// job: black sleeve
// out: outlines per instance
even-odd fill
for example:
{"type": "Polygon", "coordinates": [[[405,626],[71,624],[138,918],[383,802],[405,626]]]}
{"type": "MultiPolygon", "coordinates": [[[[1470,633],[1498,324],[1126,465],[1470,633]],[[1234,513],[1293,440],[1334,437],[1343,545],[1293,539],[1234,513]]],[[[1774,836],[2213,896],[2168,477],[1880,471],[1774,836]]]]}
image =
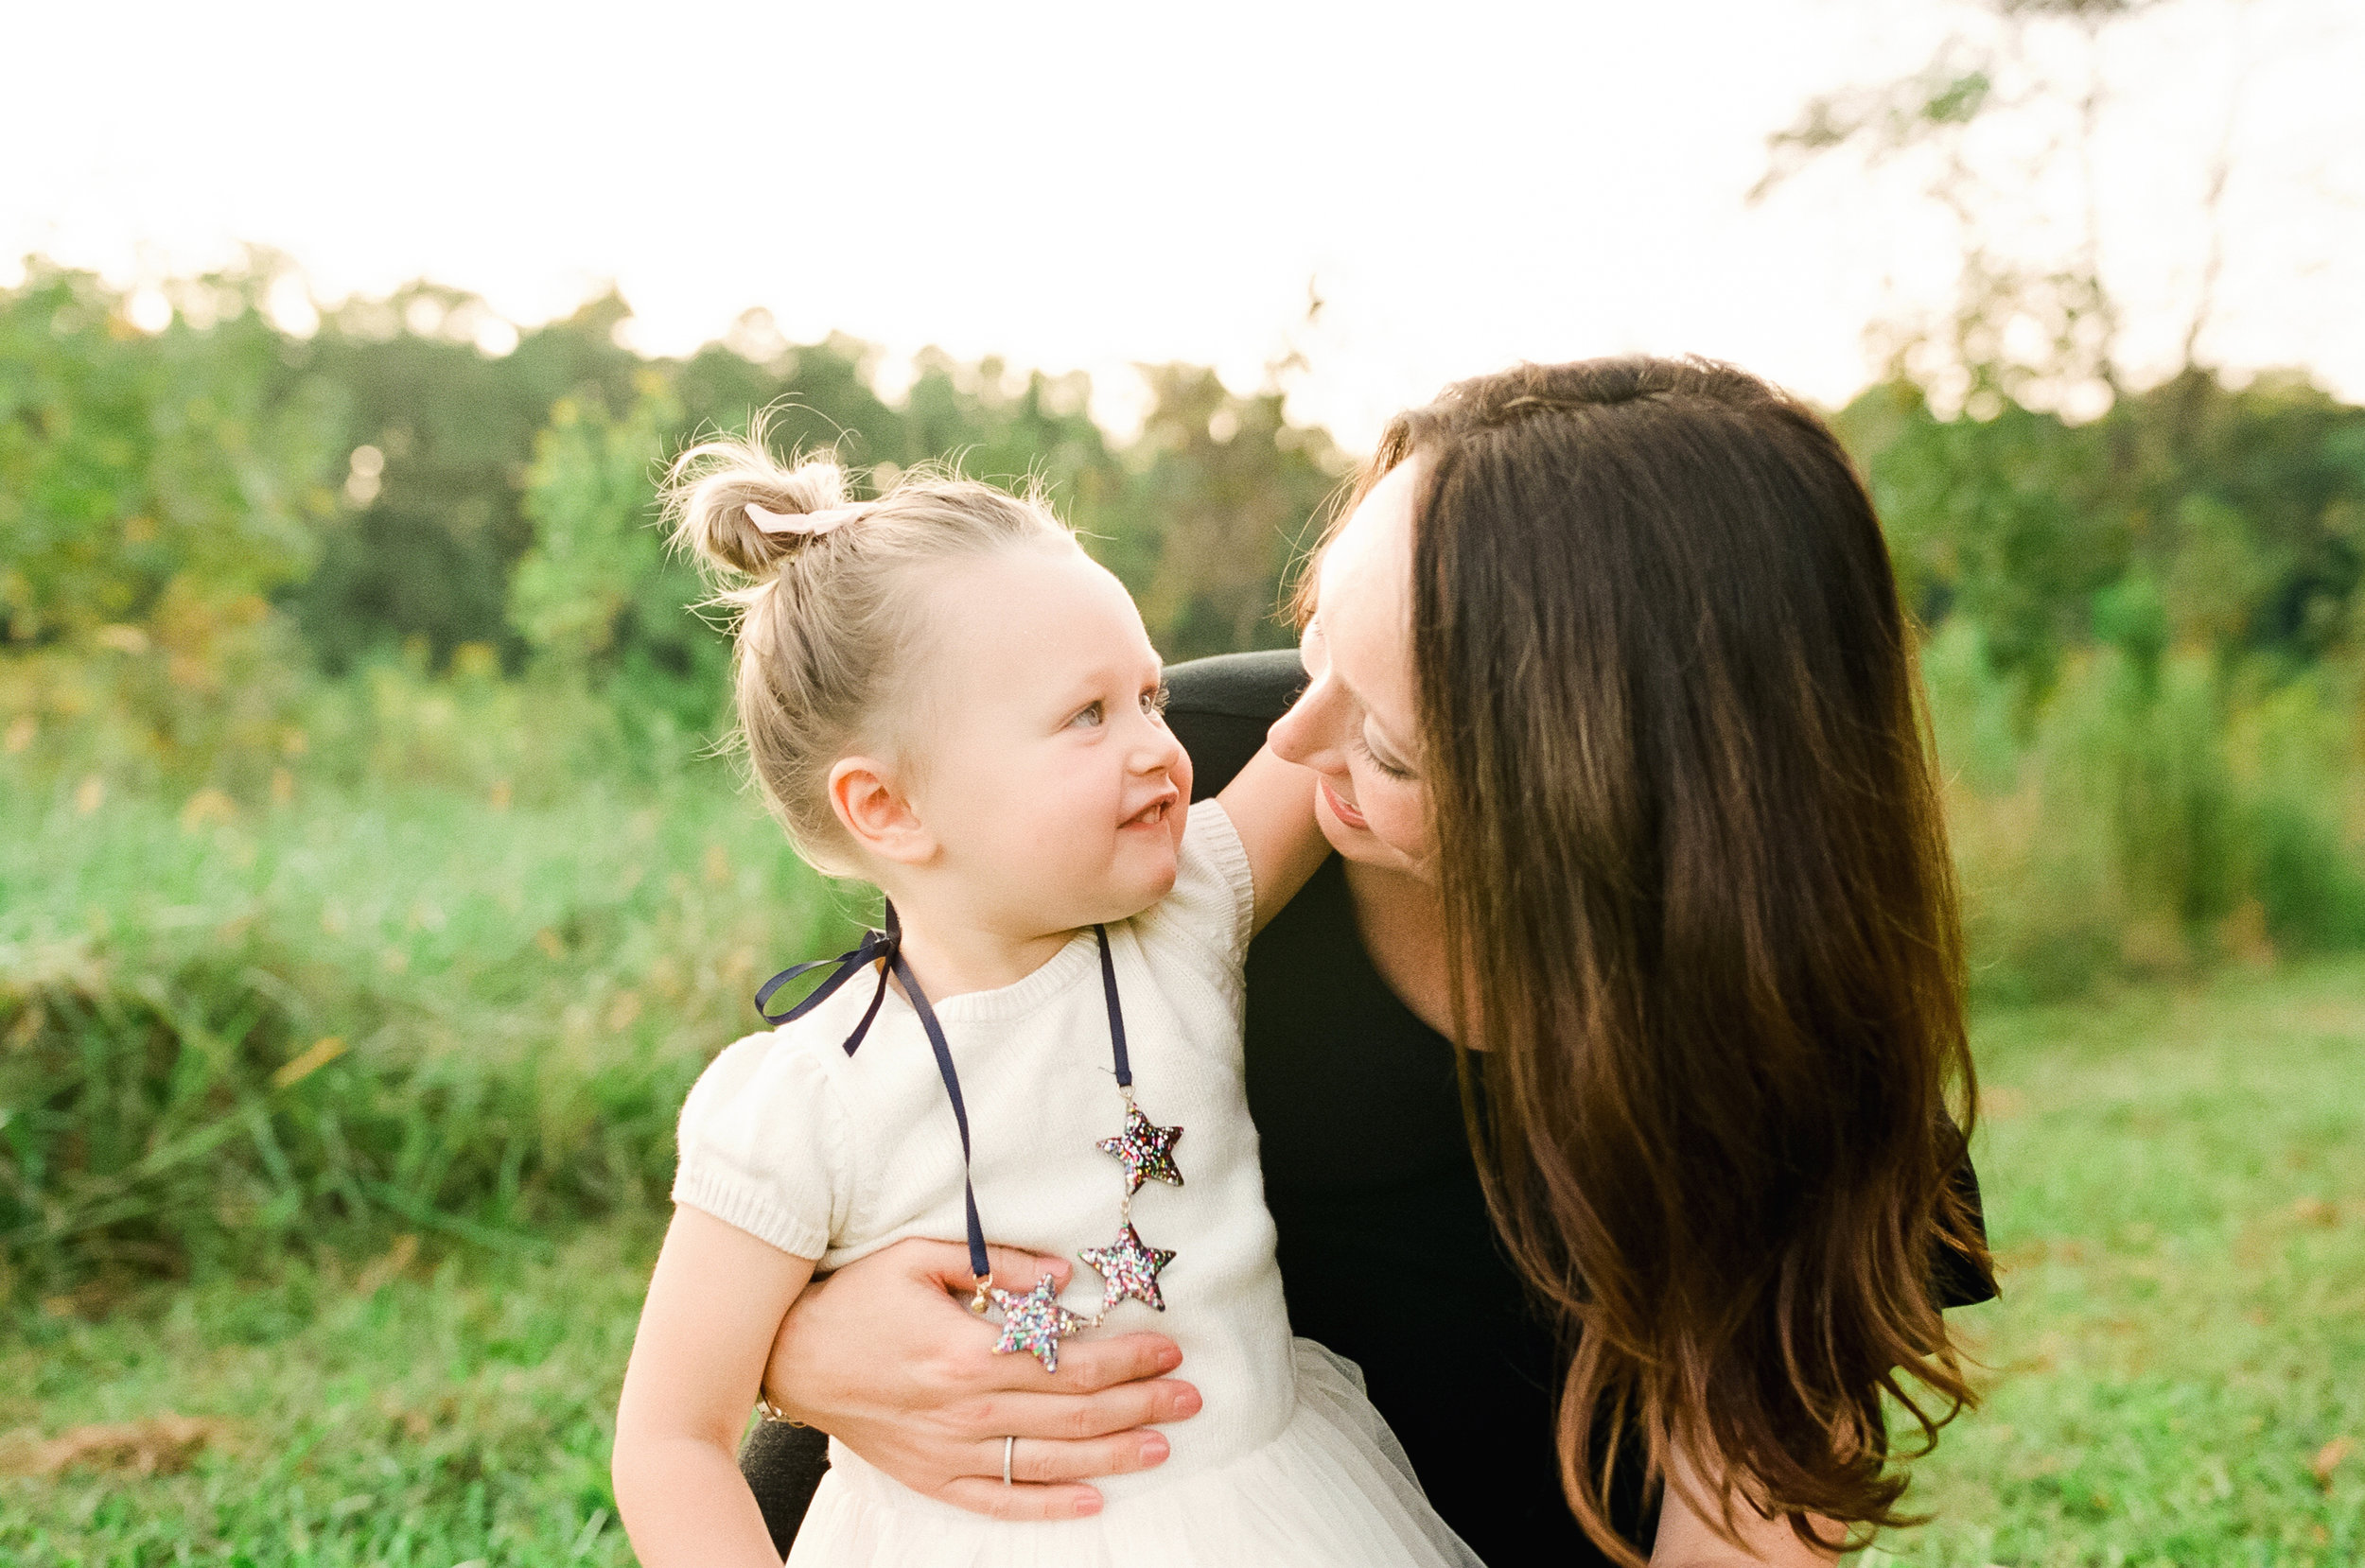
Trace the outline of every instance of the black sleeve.
{"type": "Polygon", "coordinates": [[[1231,781],[1262,746],[1268,726],[1288,709],[1307,682],[1295,650],[1211,656],[1175,666],[1165,672],[1168,689],[1167,723],[1193,760],[1193,800],[1211,797],[1231,781]]]}
{"type": "MultiPolygon", "coordinates": [[[[1945,1245],[1932,1266],[1940,1309],[1972,1305],[1997,1298],[1999,1290],[1988,1264],[1945,1245]]],[[[1987,1235],[1979,1179],[1967,1149],[1953,1173],[1952,1183],[1965,1196],[1983,1244],[1987,1235]]]]}
{"type": "Polygon", "coordinates": [[[785,1559],[829,1464],[826,1434],[817,1429],[765,1420],[750,1431],[739,1456],[741,1471],[759,1505],[775,1550],[785,1559]]]}

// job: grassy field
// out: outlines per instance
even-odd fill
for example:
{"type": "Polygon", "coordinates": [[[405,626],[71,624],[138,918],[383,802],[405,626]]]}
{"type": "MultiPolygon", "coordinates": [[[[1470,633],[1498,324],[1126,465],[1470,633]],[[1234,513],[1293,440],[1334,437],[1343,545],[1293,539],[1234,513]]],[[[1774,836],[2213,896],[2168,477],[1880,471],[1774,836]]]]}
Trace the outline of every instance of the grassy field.
{"type": "MultiPolygon", "coordinates": [[[[2205,988],[1986,1016],[1977,1035],[1990,1106],[1979,1151],[2006,1296],[1958,1316],[1987,1366],[1988,1401],[1917,1467],[1912,1496],[1936,1522],[1884,1541],[1883,1550],[1913,1564],[2344,1564],[2365,1559],[2365,964],[2351,962],[2224,976],[2205,988]]],[[[584,1228],[542,1258],[399,1240],[372,1261],[289,1263],[253,1282],[146,1287],[94,1322],[58,1303],[15,1316],[0,1357],[0,1559],[12,1564],[518,1564],[628,1562],[604,1483],[608,1418],[655,1231],[643,1220],[584,1228]],[[211,1424],[175,1429],[155,1420],[168,1413],[211,1424]]]]}
{"type": "Polygon", "coordinates": [[[597,779],[457,787],[316,788],[299,776],[253,804],[204,788],[176,799],[64,775],[45,783],[0,775],[0,1298],[72,1295],[97,1308],[149,1278],[251,1277],[324,1246],[352,1258],[382,1252],[398,1233],[426,1230],[488,1246],[518,1246],[587,1218],[650,1211],[671,1182],[673,1122],[691,1080],[717,1048],[755,1022],[747,999],[762,977],[835,936],[832,897],[719,764],[664,789],[616,790],[597,779]]]}
{"type": "Polygon", "coordinates": [[[1909,1561],[1931,1564],[2352,1564],[2365,1559],[2365,967],[2352,962],[2224,978],[2203,992],[2138,994],[2107,1005],[2021,1012],[1986,1019],[1977,1035],[1989,1112],[1979,1153],[2004,1276],[2005,1300],[1959,1315],[1988,1371],[1987,1406],[1948,1433],[1936,1455],[1919,1465],[1913,1495],[1938,1522],[1885,1544],[1909,1561]]]}

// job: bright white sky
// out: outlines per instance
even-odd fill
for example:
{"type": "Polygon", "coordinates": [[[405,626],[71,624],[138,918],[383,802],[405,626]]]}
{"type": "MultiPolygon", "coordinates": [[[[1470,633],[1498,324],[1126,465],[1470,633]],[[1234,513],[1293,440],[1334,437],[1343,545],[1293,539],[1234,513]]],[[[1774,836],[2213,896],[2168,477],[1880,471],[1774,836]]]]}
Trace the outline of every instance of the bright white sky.
{"type": "MultiPolygon", "coordinates": [[[[1562,0],[1534,4],[947,5],[702,0],[635,6],[182,3],[11,9],[0,120],[0,257],[37,252],[131,281],[219,262],[240,239],[290,253],[328,298],[425,276],[476,290],[521,322],[560,314],[612,277],[638,311],[637,345],[674,353],[720,334],[745,306],[766,305],[793,340],[841,328],[905,356],[924,344],[1095,375],[1104,418],[1126,421],[1132,360],[1211,362],[1245,391],[1291,345],[1311,363],[1288,380],[1292,411],[1363,445],[1386,415],[1455,377],[1509,363],[1640,348],[1716,354],[1833,402],[1866,379],[1866,325],[1944,299],[1953,251],[1908,172],[1822,168],[1751,208],[1765,141],[1812,94],[1914,68],[1971,14],[1943,0],[1562,0]],[[1326,307],[1303,324],[1309,277],[1326,307]]],[[[2239,369],[2302,362],[2352,399],[2365,394],[2365,8],[2355,0],[2178,0],[2117,36],[2104,62],[2117,98],[2101,149],[2105,267],[2129,310],[2128,357],[2156,368],[2181,342],[2201,270],[2203,171],[2233,120],[2223,284],[2200,357],[2239,369]]],[[[2065,185],[2042,181],[1994,223],[2023,234],[2065,185]]]]}

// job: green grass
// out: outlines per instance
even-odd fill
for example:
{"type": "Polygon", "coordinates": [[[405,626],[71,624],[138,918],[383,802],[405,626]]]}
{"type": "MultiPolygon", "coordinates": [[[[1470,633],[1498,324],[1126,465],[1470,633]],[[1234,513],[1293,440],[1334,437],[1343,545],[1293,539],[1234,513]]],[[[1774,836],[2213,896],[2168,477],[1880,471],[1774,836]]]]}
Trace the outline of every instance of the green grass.
{"type": "Polygon", "coordinates": [[[1909,1562],[1932,1565],[2353,1563],[2365,1559],[2365,966],[2349,960],[2274,975],[2228,975],[2204,991],[2139,993],[2108,1004],[2019,1012],[1985,1019],[1977,1037],[1988,1107],[1977,1159],[1988,1191],[1992,1239],[2006,1266],[2002,1301],[1955,1315],[1987,1368],[1987,1406],[1949,1430],[1935,1455],[1918,1466],[1911,1499],[1938,1522],[1883,1543],[1909,1562]],[[2320,1486],[2310,1461],[2344,1435],[2360,1446],[2320,1486]]]}
{"type": "Polygon", "coordinates": [[[116,1291],[143,1277],[254,1270],[325,1241],[351,1253],[421,1228],[499,1245],[583,1217],[650,1209],[670,1178],[672,1128],[682,1092],[714,1048],[755,1021],[747,998],[763,972],[808,953],[830,934],[832,899],[757,807],[710,764],[697,776],[635,792],[591,780],[564,790],[338,789],[297,780],[259,802],[88,789],[74,775],[0,778],[0,1298],[116,1291]]]}
{"type": "Polygon", "coordinates": [[[143,1477],[83,1469],[51,1479],[0,1478],[0,1560],[23,1568],[92,1568],[190,1562],[314,1567],[450,1568],[456,1563],[622,1565],[633,1560],[615,1519],[606,1472],[613,1406],[655,1237],[644,1224],[583,1233],[543,1262],[457,1252],[379,1282],[364,1268],[289,1263],[269,1281],[154,1289],[131,1308],[96,1324],[32,1311],[19,1315],[0,1355],[0,1425],[54,1433],[87,1423],[132,1421],[163,1410],[224,1420],[225,1427],[184,1472],[143,1477]]]}
{"type": "MultiPolygon", "coordinates": [[[[2365,1559],[2365,963],[2342,961],[2067,1007],[1989,1014],[1977,1032],[1990,1106],[1979,1150],[2006,1297],[1955,1316],[1986,1365],[1987,1406],[1954,1424],[1917,1472],[1910,1499],[1938,1520],[1881,1543],[1896,1559],[1925,1565],[2345,1564],[2365,1559]],[[2320,1487],[2310,1461],[2343,1434],[2360,1445],[2320,1487]]],[[[408,1269],[385,1283],[332,1255],[281,1263],[256,1281],[142,1286],[101,1322],[20,1306],[0,1349],[0,1427],[44,1436],[166,1411],[227,1419],[230,1434],[178,1475],[0,1479],[0,1560],[14,1564],[543,1564],[627,1561],[604,1484],[607,1423],[655,1233],[644,1216],[578,1232],[543,1260],[432,1242],[408,1269]]]]}

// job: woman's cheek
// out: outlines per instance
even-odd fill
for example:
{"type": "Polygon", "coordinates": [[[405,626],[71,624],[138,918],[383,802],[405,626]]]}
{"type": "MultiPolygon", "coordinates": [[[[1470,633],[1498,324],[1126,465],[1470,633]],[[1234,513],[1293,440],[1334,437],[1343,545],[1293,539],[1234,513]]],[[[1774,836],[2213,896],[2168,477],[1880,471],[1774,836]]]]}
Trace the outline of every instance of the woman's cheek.
{"type": "Polygon", "coordinates": [[[1424,790],[1416,784],[1388,778],[1368,770],[1356,779],[1357,797],[1373,835],[1410,862],[1425,862],[1430,853],[1428,811],[1424,790]]]}

